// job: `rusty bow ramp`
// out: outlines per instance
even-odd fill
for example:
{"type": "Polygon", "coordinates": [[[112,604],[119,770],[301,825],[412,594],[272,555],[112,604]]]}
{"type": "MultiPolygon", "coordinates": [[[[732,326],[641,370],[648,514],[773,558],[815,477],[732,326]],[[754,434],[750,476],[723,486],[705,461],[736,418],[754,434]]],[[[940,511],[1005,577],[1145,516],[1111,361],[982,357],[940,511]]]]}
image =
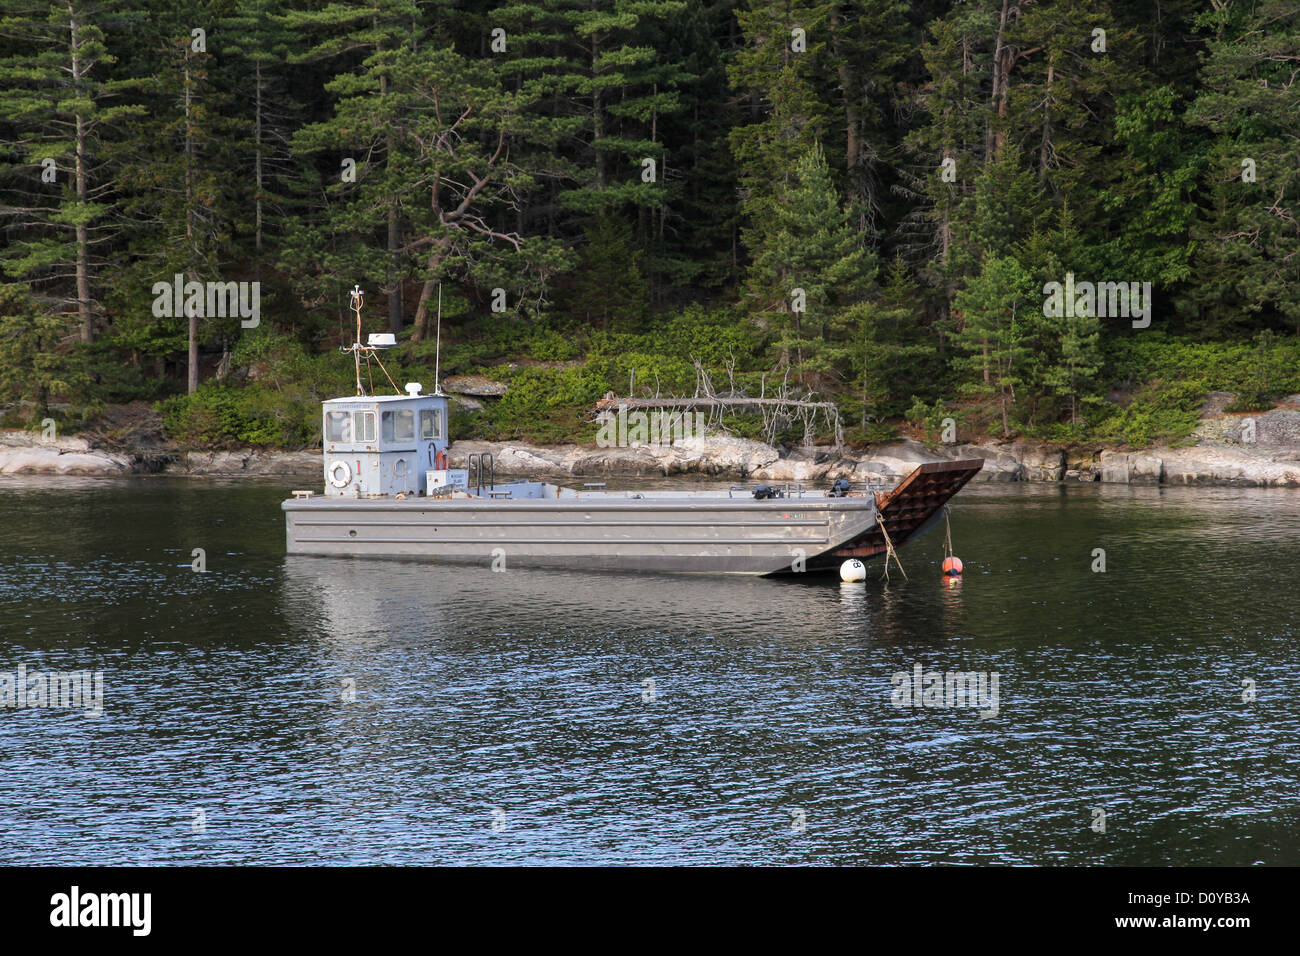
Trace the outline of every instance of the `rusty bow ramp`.
{"type": "MultiPolygon", "coordinates": [[[[946,502],[977,474],[985,463],[983,459],[925,463],[919,466],[893,489],[876,495],[878,513],[894,547],[898,548],[924,531],[930,523],[939,517],[946,502]]],[[[831,567],[851,557],[866,560],[886,552],[888,546],[878,522],[870,529],[847,542],[818,556],[817,566],[831,567]]]]}

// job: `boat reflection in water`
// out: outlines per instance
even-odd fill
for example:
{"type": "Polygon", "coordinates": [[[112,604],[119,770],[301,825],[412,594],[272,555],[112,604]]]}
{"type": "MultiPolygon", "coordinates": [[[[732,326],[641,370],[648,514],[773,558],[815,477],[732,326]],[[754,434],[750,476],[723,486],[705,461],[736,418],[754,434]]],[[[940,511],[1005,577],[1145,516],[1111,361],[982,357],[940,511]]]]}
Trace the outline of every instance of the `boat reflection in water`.
{"type": "Polygon", "coordinates": [[[474,637],[554,637],[586,642],[632,632],[750,641],[758,637],[816,643],[825,639],[871,641],[880,624],[899,634],[916,629],[931,617],[936,628],[949,602],[925,599],[919,582],[885,582],[873,573],[866,582],[849,584],[818,576],[773,578],[735,577],[722,587],[716,579],[694,575],[645,574],[529,568],[495,572],[486,568],[392,559],[345,559],[290,555],[285,558],[285,600],[297,625],[344,647],[404,640],[435,641],[452,647],[474,637]]]}

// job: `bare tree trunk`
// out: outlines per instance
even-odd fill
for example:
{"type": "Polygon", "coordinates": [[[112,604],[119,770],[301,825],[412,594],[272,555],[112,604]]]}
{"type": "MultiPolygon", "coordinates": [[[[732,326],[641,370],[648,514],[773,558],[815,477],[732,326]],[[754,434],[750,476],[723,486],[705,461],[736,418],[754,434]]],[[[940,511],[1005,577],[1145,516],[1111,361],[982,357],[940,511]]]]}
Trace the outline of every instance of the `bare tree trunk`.
{"type": "Polygon", "coordinates": [[[263,98],[261,61],[256,64],[255,115],[255,176],[256,182],[255,205],[255,248],[256,252],[255,279],[260,282],[263,244],[263,198],[264,182],[262,132],[263,98]]]}
{"type": "Polygon", "coordinates": [[[426,280],[422,287],[413,324],[414,330],[410,341],[415,344],[428,336],[428,329],[429,313],[428,304],[436,291],[437,282],[433,280],[426,280]]]}
{"type": "MultiPolygon", "coordinates": [[[[432,330],[431,325],[429,304],[436,292],[439,279],[435,278],[428,278],[422,287],[413,324],[414,328],[410,341],[415,344],[430,336],[432,330]]],[[[435,243],[435,249],[427,261],[427,271],[436,277],[440,271],[440,264],[446,253],[448,242],[445,238],[435,243]]]]}
{"type": "MultiPolygon", "coordinates": [[[[1010,8],[1011,0],[1003,0],[1000,19],[996,37],[992,68],[993,69],[991,98],[997,117],[1005,116],[1006,86],[1008,81],[1007,72],[1008,68],[1005,38],[1010,8]]],[[[994,160],[1000,154],[1002,146],[1002,133],[995,129],[991,119],[986,127],[985,158],[986,165],[994,160]]]]}
{"type": "MultiPolygon", "coordinates": [[[[837,10],[830,16],[832,49],[837,61],[838,78],[844,97],[844,112],[846,131],[846,144],[845,165],[848,196],[855,204],[869,204],[870,198],[865,177],[861,171],[863,147],[862,129],[863,125],[861,102],[850,58],[841,51],[840,30],[844,26],[837,10]]],[[[860,228],[865,228],[867,222],[860,222],[860,228]]]]}
{"type": "Polygon", "coordinates": [[[397,208],[395,204],[389,209],[387,235],[387,246],[390,257],[388,275],[388,319],[390,332],[397,334],[402,331],[401,282],[397,267],[397,251],[400,246],[400,238],[399,221],[397,208]]]}
{"type": "MultiPolygon", "coordinates": [[[[81,327],[81,341],[89,345],[94,339],[93,317],[89,283],[89,239],[87,225],[82,221],[75,227],[76,257],[76,280],[78,315],[81,327]]],[[[83,115],[79,111],[76,116],[75,151],[75,185],[79,206],[84,210],[88,193],[88,172],[86,166],[86,147],[87,131],[83,115]]],[[[82,91],[83,67],[81,59],[81,46],[80,23],[74,10],[70,24],[71,50],[71,69],[73,85],[79,97],[82,91]]]]}
{"type": "Polygon", "coordinates": [[[1040,180],[1045,180],[1051,154],[1051,138],[1052,130],[1051,123],[1052,89],[1054,78],[1054,65],[1049,63],[1046,78],[1046,91],[1043,103],[1043,113],[1042,136],[1040,148],[1040,180]]]}
{"type": "Polygon", "coordinates": [[[802,383],[803,379],[803,366],[804,360],[802,346],[803,342],[802,327],[802,313],[797,311],[794,314],[796,337],[796,350],[798,369],[797,380],[802,383]]]}
{"type": "MultiPolygon", "coordinates": [[[[196,310],[188,309],[188,360],[187,393],[193,395],[196,391],[199,383],[198,316],[196,310]]],[[[192,279],[196,278],[192,270],[187,273],[187,278],[192,279]]]]}
{"type": "MultiPolygon", "coordinates": [[[[402,330],[401,285],[397,264],[400,245],[400,226],[398,210],[395,203],[388,209],[387,236],[388,267],[386,276],[389,331],[398,335],[402,330]]],[[[387,162],[392,163],[395,150],[394,138],[389,134],[385,139],[387,158],[387,162]]],[[[380,82],[381,96],[388,91],[388,76],[381,76],[380,82]]]]}
{"type": "MultiPolygon", "coordinates": [[[[601,91],[598,85],[593,84],[592,102],[593,106],[593,115],[592,126],[596,181],[597,189],[603,190],[606,183],[606,175],[603,151],[597,144],[604,137],[603,108],[601,91]]],[[[596,78],[600,49],[599,39],[593,34],[591,63],[593,82],[596,78]]]]}
{"type": "MultiPolygon", "coordinates": [[[[76,281],[78,305],[82,342],[88,344],[94,342],[94,329],[89,277],[90,268],[88,228],[84,222],[79,222],[75,229],[77,251],[76,268],[76,281]]],[[[85,140],[83,116],[77,115],[76,170],[76,188],[79,204],[84,208],[87,197],[87,179],[85,153],[85,140]]]]}
{"type": "MultiPolygon", "coordinates": [[[[195,224],[194,219],[194,189],[193,185],[194,163],[194,142],[192,120],[192,94],[189,64],[189,47],[185,53],[184,79],[185,137],[185,196],[187,243],[188,251],[192,261],[197,257],[195,224]]],[[[199,324],[197,310],[187,308],[188,322],[188,360],[187,393],[194,394],[197,390],[199,378],[198,331],[199,324]]],[[[192,268],[187,271],[187,279],[194,281],[199,279],[192,268]]]]}

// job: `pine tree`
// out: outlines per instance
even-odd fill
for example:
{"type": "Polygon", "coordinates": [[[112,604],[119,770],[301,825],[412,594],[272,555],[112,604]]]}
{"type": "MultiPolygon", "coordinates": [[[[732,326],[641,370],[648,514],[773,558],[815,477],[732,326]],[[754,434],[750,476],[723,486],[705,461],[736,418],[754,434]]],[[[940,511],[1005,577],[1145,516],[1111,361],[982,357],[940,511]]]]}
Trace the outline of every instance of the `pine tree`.
{"type": "Polygon", "coordinates": [[[252,254],[255,279],[261,281],[263,268],[271,265],[275,257],[267,242],[268,225],[282,208],[286,198],[275,184],[278,177],[292,174],[294,165],[289,149],[290,115],[302,108],[290,99],[288,92],[287,61],[298,48],[297,37],[287,24],[283,11],[283,0],[237,0],[235,13],[220,22],[221,51],[232,58],[233,85],[241,101],[251,105],[251,114],[246,117],[247,161],[252,173],[253,247],[252,254]]]}
{"type": "Polygon", "coordinates": [[[111,237],[113,175],[102,154],[105,131],[142,110],[137,106],[108,104],[121,86],[106,77],[105,70],[116,59],[108,52],[100,22],[114,12],[112,4],[73,1],[60,3],[16,2],[0,20],[0,36],[10,37],[18,51],[0,60],[0,113],[13,127],[0,146],[11,158],[0,170],[0,181],[8,198],[0,198],[0,214],[22,231],[0,255],[0,265],[10,277],[26,279],[62,305],[75,307],[83,343],[94,341],[100,304],[96,291],[101,256],[95,251],[111,237]]]}
{"type": "Polygon", "coordinates": [[[1004,78],[1005,90],[994,125],[999,136],[1014,140],[1055,205],[1069,201],[1081,223],[1097,222],[1097,183],[1110,177],[1102,156],[1111,149],[1116,97],[1124,91],[1142,88],[1145,77],[1140,63],[1134,29],[1119,26],[1107,3],[1085,7],[1072,2],[1048,1],[1019,5],[1019,14],[1007,31],[1007,44],[1016,51],[1014,71],[1004,78]]]}
{"type": "Polygon", "coordinates": [[[903,248],[910,260],[918,264],[919,277],[939,292],[941,315],[946,315],[963,273],[970,263],[953,263],[956,234],[964,217],[961,204],[969,198],[984,165],[989,106],[984,88],[993,58],[989,40],[996,32],[997,20],[990,2],[954,5],[946,15],[931,22],[927,28],[930,38],[921,49],[926,78],[915,94],[923,113],[905,141],[914,163],[903,171],[903,191],[912,206],[901,224],[903,248]]]}
{"type": "Polygon", "coordinates": [[[559,199],[570,209],[589,214],[627,204],[656,209],[662,202],[662,187],[658,169],[665,161],[658,129],[659,118],[682,108],[677,89],[691,79],[679,64],[660,55],[655,43],[663,43],[657,27],[670,23],[687,8],[683,0],[607,0],[598,4],[575,0],[566,6],[565,18],[570,26],[576,84],[577,107],[586,121],[584,158],[589,170],[574,188],[564,190],[559,199]],[[642,175],[646,158],[656,162],[656,180],[648,183],[642,175]]]}
{"type": "Polygon", "coordinates": [[[984,167],[976,179],[971,192],[958,207],[959,222],[954,226],[949,266],[955,275],[968,277],[978,273],[987,259],[1010,256],[1016,243],[1032,234],[1046,219],[1050,212],[1033,173],[1022,164],[1020,150],[1015,143],[1005,145],[997,159],[984,167]]]}
{"type": "Polygon", "coordinates": [[[870,4],[844,0],[833,5],[829,17],[829,50],[837,81],[836,97],[841,109],[844,134],[843,159],[847,203],[857,212],[859,229],[866,230],[873,228],[885,209],[884,179],[895,158],[896,148],[891,139],[894,129],[889,115],[898,107],[893,80],[908,54],[909,28],[906,18],[907,4],[900,0],[879,0],[870,4]]]}
{"type": "Polygon", "coordinates": [[[1262,0],[1254,5],[1218,6],[1202,20],[1212,35],[1201,74],[1201,91],[1188,111],[1188,119],[1214,136],[1208,155],[1208,205],[1194,232],[1198,243],[1195,267],[1199,275],[1214,277],[1202,283],[1197,297],[1204,321],[1214,330],[1240,330],[1243,314],[1275,314],[1291,324],[1300,335],[1300,137],[1296,133],[1296,117],[1300,109],[1300,89],[1294,79],[1300,60],[1300,6],[1295,0],[1262,0]]]}
{"type": "Polygon", "coordinates": [[[713,0],[686,0],[684,11],[665,22],[655,22],[651,39],[661,60],[673,69],[677,108],[657,115],[654,130],[663,150],[658,172],[660,189],[657,206],[637,206],[638,235],[653,307],[671,299],[681,302],[693,298],[698,287],[714,287],[735,278],[739,215],[734,169],[727,140],[730,105],[723,45],[730,20],[730,3],[713,0]]]}
{"type": "Polygon", "coordinates": [[[954,299],[954,313],[960,324],[955,336],[956,345],[966,354],[953,362],[957,368],[978,373],[977,379],[962,386],[963,392],[994,396],[998,405],[1003,435],[1011,436],[1010,420],[1016,399],[1016,388],[1024,382],[1026,364],[1031,354],[1028,331],[1041,313],[1041,298],[1036,297],[1032,277],[1013,256],[987,258],[981,271],[954,299]]]}
{"type": "MultiPolygon", "coordinates": [[[[1032,309],[1025,310],[1024,332],[1029,351],[1024,370],[1022,395],[1029,423],[1034,424],[1046,415],[1055,418],[1059,401],[1063,398],[1068,405],[1071,424],[1077,424],[1080,404],[1094,400],[1091,391],[1101,366],[1100,339],[1101,323],[1096,315],[1068,314],[1074,309],[1062,310],[1062,315],[1048,315],[1046,308],[1032,309]]],[[[1016,259],[1030,275],[1034,289],[1043,292],[1048,282],[1064,283],[1067,271],[1083,278],[1105,274],[1098,269],[1099,250],[1089,243],[1077,225],[1072,209],[1067,205],[1060,211],[1053,229],[1041,228],[1016,246],[1016,259]]]]}
{"type": "Polygon", "coordinates": [[[851,342],[851,368],[853,395],[841,400],[842,407],[850,414],[856,404],[861,427],[865,429],[869,418],[881,419],[906,412],[908,396],[922,392],[931,394],[943,388],[943,364],[933,341],[928,340],[918,321],[921,289],[900,255],[888,265],[879,294],[871,300],[850,306],[845,312],[845,326],[851,342]]]}
{"type": "Polygon", "coordinates": [[[1041,381],[1068,401],[1071,425],[1078,424],[1079,405],[1090,398],[1090,393],[1102,364],[1099,345],[1100,338],[1099,323],[1095,316],[1077,314],[1059,319],[1059,358],[1042,373],[1041,381]]]}
{"type": "Polygon", "coordinates": [[[743,207],[748,226],[741,232],[751,250],[761,247],[769,230],[775,227],[780,198],[790,184],[797,164],[828,137],[832,113],[820,86],[825,74],[832,2],[791,3],[780,0],[748,0],[735,14],[744,39],[727,70],[748,122],[734,127],[729,138],[738,168],[743,207]]]}
{"type": "Polygon", "coordinates": [[[422,283],[411,342],[418,342],[432,333],[432,305],[439,281],[512,271],[527,274],[537,290],[565,260],[555,243],[523,236],[502,214],[524,203],[536,184],[535,175],[506,146],[513,137],[535,133],[542,138],[552,134],[529,115],[535,92],[504,90],[492,61],[464,56],[449,47],[429,44],[418,49],[386,50],[368,57],[363,75],[343,74],[329,85],[341,97],[331,120],[302,128],[294,139],[300,150],[317,151],[345,146],[361,157],[383,148],[387,158],[382,168],[359,169],[356,187],[345,192],[330,227],[344,234],[373,235],[380,225],[376,215],[395,205],[404,210],[408,237],[397,253],[411,257],[422,283]]]}
{"type": "Polygon", "coordinates": [[[649,295],[647,283],[642,275],[630,227],[614,213],[606,212],[595,218],[586,233],[586,241],[576,268],[573,288],[568,298],[569,311],[573,316],[602,329],[608,328],[612,319],[632,326],[645,316],[649,295]]]}
{"type": "Polygon", "coordinates": [[[782,315],[777,338],[782,364],[793,365],[801,382],[812,376],[824,377],[848,353],[842,337],[844,309],[864,295],[874,278],[875,262],[842,205],[822,150],[815,146],[795,164],[791,180],[773,209],[771,225],[754,257],[749,292],[760,312],[782,315]]]}
{"type": "Polygon", "coordinates": [[[31,401],[33,409],[31,420],[38,423],[48,415],[51,398],[61,396],[87,403],[82,392],[88,383],[83,355],[79,349],[65,345],[66,321],[64,316],[41,307],[21,284],[0,284],[0,399],[15,402],[31,401]]]}
{"type": "Polygon", "coordinates": [[[206,321],[193,309],[183,316],[153,318],[150,308],[153,284],[181,275],[186,282],[226,281],[232,257],[232,229],[238,213],[238,173],[227,146],[239,131],[229,99],[212,78],[214,32],[190,23],[211,21],[192,10],[172,10],[170,16],[151,21],[148,39],[155,55],[156,73],[135,81],[139,98],[148,108],[110,151],[121,170],[121,202],[132,259],[113,298],[123,316],[119,333],[123,342],[152,351],[186,345],[187,392],[197,391],[200,378],[200,347],[205,335],[217,331],[228,341],[238,324],[237,317],[206,321]]]}
{"type": "Polygon", "coordinates": [[[1192,230],[1197,217],[1196,190],[1205,168],[1205,138],[1197,135],[1181,121],[1181,103],[1174,89],[1168,85],[1123,96],[1116,110],[1116,142],[1123,152],[1118,174],[1097,194],[1110,222],[1115,224],[1112,237],[1098,246],[1101,273],[1122,279],[1150,281],[1173,301],[1179,298],[1173,290],[1186,287],[1192,277],[1192,230]]]}
{"type": "MultiPolygon", "coordinates": [[[[338,95],[369,95],[378,100],[387,96],[390,79],[386,69],[375,64],[387,52],[419,49],[430,33],[441,33],[448,0],[427,4],[423,16],[415,0],[338,0],[312,10],[286,9],[275,21],[291,37],[310,37],[288,60],[298,66],[327,64],[335,71],[324,87],[338,95]]],[[[402,211],[394,196],[369,189],[368,200],[382,203],[382,255],[361,246],[358,240],[370,247],[372,223],[361,235],[346,228],[340,230],[336,213],[321,209],[310,218],[290,228],[282,264],[317,289],[323,283],[333,287],[333,297],[341,306],[352,283],[348,276],[384,276],[380,287],[386,297],[390,332],[400,333],[403,326],[402,280],[406,271],[402,211]]],[[[339,195],[362,163],[377,171],[389,162],[395,148],[391,134],[370,140],[365,153],[349,155],[344,152],[345,143],[316,141],[310,148],[300,136],[292,141],[299,156],[326,155],[324,179],[315,192],[339,195]],[[348,161],[356,165],[345,170],[348,161]]],[[[271,51],[266,42],[258,46],[258,56],[271,51]]]]}

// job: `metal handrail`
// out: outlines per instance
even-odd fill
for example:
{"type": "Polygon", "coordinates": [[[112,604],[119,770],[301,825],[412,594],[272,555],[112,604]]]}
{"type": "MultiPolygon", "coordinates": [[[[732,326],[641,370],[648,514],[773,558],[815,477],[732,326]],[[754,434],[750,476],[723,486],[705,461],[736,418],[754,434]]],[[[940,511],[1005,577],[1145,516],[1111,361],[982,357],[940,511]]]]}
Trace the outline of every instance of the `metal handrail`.
{"type": "Polygon", "coordinates": [[[484,486],[484,469],[486,468],[488,474],[487,487],[490,489],[495,486],[494,461],[492,453],[484,451],[479,453],[472,453],[467,456],[467,467],[473,473],[466,485],[473,484],[478,496],[482,497],[484,486]]]}

